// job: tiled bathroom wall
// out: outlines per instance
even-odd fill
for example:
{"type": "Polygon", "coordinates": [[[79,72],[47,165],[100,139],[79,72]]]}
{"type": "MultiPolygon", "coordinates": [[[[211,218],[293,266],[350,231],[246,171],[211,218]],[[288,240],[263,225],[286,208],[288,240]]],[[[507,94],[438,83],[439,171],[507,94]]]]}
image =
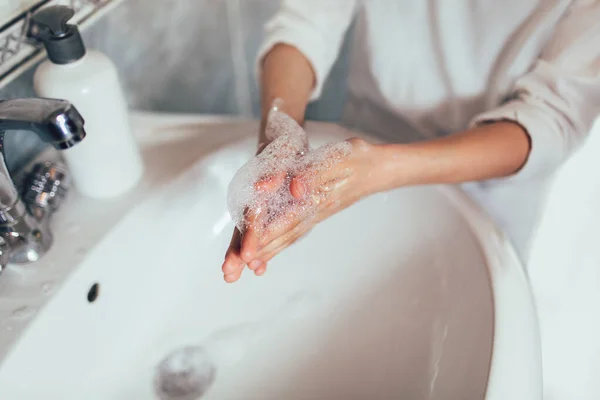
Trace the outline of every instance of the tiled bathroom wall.
{"type": "MultiPolygon", "coordinates": [[[[259,110],[258,90],[254,77],[254,59],[263,34],[263,24],[277,10],[280,0],[124,0],[120,5],[85,31],[83,36],[87,46],[104,52],[116,63],[131,107],[135,109],[171,112],[225,114],[256,116],[259,110]]],[[[309,107],[308,119],[336,121],[341,117],[346,91],[348,38],[328,80],[322,98],[309,107]]],[[[6,151],[10,169],[18,169],[45,146],[33,135],[19,132],[6,138],[6,151]]],[[[34,67],[0,91],[0,99],[33,96],[32,79],[34,67]]]]}

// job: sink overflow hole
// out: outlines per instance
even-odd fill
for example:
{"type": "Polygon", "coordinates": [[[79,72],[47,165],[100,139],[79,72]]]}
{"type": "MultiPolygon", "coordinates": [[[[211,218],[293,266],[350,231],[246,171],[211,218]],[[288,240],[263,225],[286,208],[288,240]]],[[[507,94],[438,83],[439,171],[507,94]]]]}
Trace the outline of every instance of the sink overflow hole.
{"type": "Polygon", "coordinates": [[[94,283],[90,288],[87,294],[87,301],[90,303],[92,303],[98,298],[99,294],[99,285],[98,283],[94,283]]]}

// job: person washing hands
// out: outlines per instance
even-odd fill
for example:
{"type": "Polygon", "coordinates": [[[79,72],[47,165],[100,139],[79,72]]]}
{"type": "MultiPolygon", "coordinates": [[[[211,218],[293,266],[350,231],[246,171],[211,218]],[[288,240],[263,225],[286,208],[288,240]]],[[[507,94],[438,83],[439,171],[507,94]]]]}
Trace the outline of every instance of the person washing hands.
{"type": "MultiPolygon", "coordinates": [[[[490,0],[422,1],[378,0],[364,1],[342,0],[283,0],[279,12],[266,24],[266,38],[259,54],[262,120],[258,150],[269,144],[264,131],[270,107],[275,99],[282,98],[282,110],[302,125],[308,102],[319,98],[325,80],[338,54],[345,33],[356,16],[348,90],[349,96],[343,123],[385,138],[394,144],[374,145],[358,139],[350,139],[352,151],[338,163],[309,180],[296,176],[289,182],[291,194],[298,199],[310,192],[327,190],[326,201],[319,202],[310,218],[296,217],[264,235],[258,235],[250,222],[243,236],[236,228],[222,268],[226,282],[237,282],[246,266],[257,275],[263,275],[270,260],[319,222],[369,195],[409,185],[434,184],[459,184],[492,215],[514,242],[522,257],[526,257],[528,241],[533,229],[545,180],[584,139],[600,109],[600,1],[529,0],[490,0]]],[[[264,189],[283,184],[283,180],[264,181],[264,189]]]]}

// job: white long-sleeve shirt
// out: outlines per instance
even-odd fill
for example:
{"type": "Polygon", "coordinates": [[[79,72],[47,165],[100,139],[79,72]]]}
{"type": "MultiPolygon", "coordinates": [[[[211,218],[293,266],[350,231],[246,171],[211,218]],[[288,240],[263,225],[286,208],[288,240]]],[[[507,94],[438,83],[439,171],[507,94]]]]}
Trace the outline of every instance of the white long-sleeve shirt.
{"type": "MultiPolygon", "coordinates": [[[[266,37],[258,57],[259,61],[276,43],[287,43],[299,49],[311,63],[317,78],[311,99],[319,98],[325,80],[338,54],[345,33],[356,16],[349,82],[349,97],[344,120],[348,125],[398,142],[445,135],[484,121],[514,120],[527,129],[533,147],[525,165],[516,175],[503,179],[465,184],[464,188],[486,209],[507,232],[525,260],[542,201],[547,178],[583,141],[600,110],[600,0],[283,0],[280,10],[266,25],[266,37]]],[[[564,378],[579,372],[590,375],[600,359],[600,346],[596,340],[579,344],[589,348],[589,357],[582,356],[579,365],[567,365],[549,352],[544,360],[544,369],[552,372],[551,381],[545,382],[545,399],[589,400],[600,397],[600,386],[581,387],[581,382],[564,378]]],[[[557,334],[549,331],[543,333],[543,346],[569,346],[569,340],[561,342],[544,339],[557,334]]],[[[543,274],[535,274],[531,283],[534,289],[544,287],[543,274]]],[[[562,264],[548,267],[567,270],[576,266],[562,264]]],[[[600,305],[600,291],[595,297],[600,305]]]]}
{"type": "Polygon", "coordinates": [[[529,240],[537,215],[546,178],[584,139],[600,109],[600,1],[562,0],[326,0],[284,0],[279,11],[266,25],[266,38],[259,53],[259,60],[277,43],[287,43],[299,49],[311,63],[317,78],[311,99],[319,98],[325,80],[338,54],[345,33],[356,16],[349,82],[350,99],[344,119],[347,125],[399,141],[415,139],[415,133],[424,138],[448,134],[485,120],[514,120],[527,129],[533,143],[526,165],[515,176],[505,179],[464,185],[465,189],[478,200],[507,232],[522,255],[526,256],[529,240]],[[395,120],[395,116],[408,123],[408,129],[395,120]]]}

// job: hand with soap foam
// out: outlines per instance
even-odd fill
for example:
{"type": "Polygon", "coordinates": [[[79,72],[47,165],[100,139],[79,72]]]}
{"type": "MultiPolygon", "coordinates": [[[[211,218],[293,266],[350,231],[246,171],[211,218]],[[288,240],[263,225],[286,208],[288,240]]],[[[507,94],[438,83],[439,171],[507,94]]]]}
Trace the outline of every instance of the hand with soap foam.
{"type": "MultiPolygon", "coordinates": [[[[289,179],[289,185],[284,180],[284,187],[289,190],[291,196],[304,204],[308,211],[300,212],[290,209],[265,230],[261,228],[260,220],[253,215],[248,215],[249,228],[246,229],[241,249],[242,259],[247,262],[250,269],[263,273],[268,261],[308,232],[318,223],[353,204],[362,198],[377,192],[381,186],[372,176],[377,160],[377,148],[361,139],[352,138],[346,141],[348,150],[340,160],[332,165],[313,165],[289,179]]],[[[274,190],[280,182],[270,182],[263,184],[264,190],[274,190]]],[[[329,153],[329,149],[324,148],[323,154],[329,153]]]]}
{"type": "Polygon", "coordinates": [[[325,145],[311,152],[305,131],[292,119],[275,106],[269,114],[265,135],[269,143],[262,152],[240,169],[231,182],[228,195],[228,208],[237,228],[223,266],[226,281],[231,282],[239,279],[245,264],[258,275],[264,273],[268,261],[311,229],[317,223],[352,204],[361,198],[377,191],[380,186],[371,174],[377,161],[377,147],[358,139],[325,145]]]}

